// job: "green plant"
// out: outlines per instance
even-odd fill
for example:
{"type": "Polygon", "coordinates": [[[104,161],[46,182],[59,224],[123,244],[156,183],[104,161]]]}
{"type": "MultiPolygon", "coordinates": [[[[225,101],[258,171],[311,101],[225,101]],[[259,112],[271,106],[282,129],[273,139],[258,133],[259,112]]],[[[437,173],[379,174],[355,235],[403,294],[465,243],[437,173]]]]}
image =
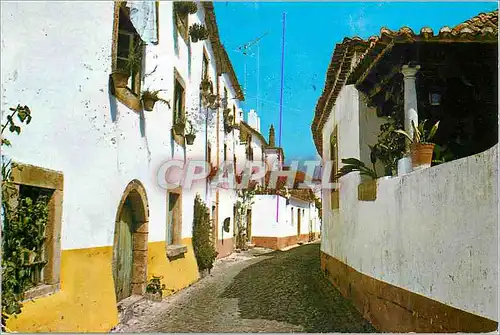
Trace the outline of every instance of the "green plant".
{"type": "Polygon", "coordinates": [[[237,248],[241,249],[245,249],[245,245],[246,241],[245,237],[246,233],[246,219],[247,211],[253,203],[253,199],[256,193],[255,185],[246,189],[241,189],[237,190],[238,199],[235,204],[236,208],[236,226],[237,230],[236,235],[236,244],[237,248]]]}
{"type": "Polygon", "coordinates": [[[434,160],[432,160],[432,164],[437,165],[453,160],[455,157],[453,153],[450,149],[449,147],[443,148],[442,146],[436,145],[435,144],[434,151],[434,160]]]}
{"type": "MultiPolygon", "coordinates": [[[[6,325],[7,319],[20,313],[23,306],[22,302],[25,291],[37,284],[37,275],[46,263],[43,257],[43,246],[45,239],[45,230],[48,219],[48,196],[43,193],[20,197],[19,193],[13,182],[11,170],[13,164],[10,160],[6,163],[2,155],[2,218],[3,222],[2,233],[2,331],[7,330],[6,325]]],[[[31,110],[26,106],[19,105],[10,109],[11,114],[7,116],[7,122],[1,126],[1,146],[11,146],[11,142],[3,136],[6,129],[13,133],[19,134],[22,128],[17,125],[15,119],[16,114],[21,123],[29,124],[31,120],[31,110]]]]}
{"type": "Polygon", "coordinates": [[[224,127],[224,129],[226,133],[228,133],[232,131],[233,127],[233,123],[234,117],[231,113],[231,109],[227,108],[223,111],[224,127]]]}
{"type": "Polygon", "coordinates": [[[208,31],[204,25],[196,23],[195,23],[189,27],[189,34],[194,42],[196,42],[199,40],[204,40],[208,38],[209,36],[208,31]]]}
{"type": "Polygon", "coordinates": [[[194,14],[198,11],[197,4],[193,1],[176,1],[175,0],[174,5],[176,11],[182,14],[194,14]]]}
{"type": "Polygon", "coordinates": [[[192,239],[193,241],[193,247],[199,270],[202,271],[206,270],[210,271],[217,256],[217,252],[211,239],[211,226],[209,210],[198,194],[197,194],[194,201],[193,235],[192,239]]]}
{"type": "Polygon", "coordinates": [[[162,99],[164,98],[159,97],[159,92],[163,90],[151,90],[153,91],[148,90],[144,90],[141,95],[141,99],[144,100],[151,100],[156,102],[158,101],[167,104],[170,109],[170,101],[168,100],[162,99]]]}
{"type": "Polygon", "coordinates": [[[149,293],[156,294],[160,295],[160,298],[163,294],[163,290],[166,290],[166,285],[161,283],[161,277],[159,276],[152,276],[152,277],[149,281],[146,287],[146,292],[149,293]]]}
{"type": "Polygon", "coordinates": [[[136,43],[129,54],[127,59],[120,60],[118,68],[119,71],[123,71],[127,73],[134,73],[139,71],[142,66],[143,52],[143,43],[136,43]]]}
{"type": "Polygon", "coordinates": [[[394,132],[404,135],[411,143],[419,143],[423,144],[432,143],[431,140],[434,136],[438,129],[439,123],[441,121],[437,121],[431,128],[429,132],[425,129],[425,125],[427,120],[423,120],[423,121],[419,123],[418,128],[412,120],[413,135],[413,139],[409,134],[403,130],[399,129],[394,132]]]}
{"type": "Polygon", "coordinates": [[[394,120],[390,120],[389,122],[385,123],[380,126],[380,133],[378,136],[378,141],[376,145],[377,157],[385,166],[385,175],[395,175],[397,171],[397,161],[402,158],[406,152],[404,137],[394,131],[401,128],[399,123],[394,120]]]}
{"type": "Polygon", "coordinates": [[[187,127],[187,131],[186,135],[190,135],[194,136],[196,134],[196,130],[193,125],[191,121],[189,120],[187,120],[186,123],[187,127]]]}
{"type": "Polygon", "coordinates": [[[341,161],[344,165],[340,168],[335,177],[337,179],[350,173],[353,172],[359,171],[361,175],[369,176],[373,180],[377,179],[377,174],[374,165],[373,169],[369,168],[363,162],[358,159],[354,158],[348,158],[346,159],[342,159],[341,161]]]}
{"type": "Polygon", "coordinates": [[[211,80],[209,79],[211,78],[205,77],[207,78],[203,78],[200,84],[200,88],[201,90],[206,92],[207,91],[213,91],[213,85],[211,80]]]}

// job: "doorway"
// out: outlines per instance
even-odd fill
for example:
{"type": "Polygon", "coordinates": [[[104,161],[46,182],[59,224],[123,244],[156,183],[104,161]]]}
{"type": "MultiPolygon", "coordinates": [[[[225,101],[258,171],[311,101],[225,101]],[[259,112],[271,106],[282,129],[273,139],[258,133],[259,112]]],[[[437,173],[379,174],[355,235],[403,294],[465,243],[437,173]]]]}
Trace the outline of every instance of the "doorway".
{"type": "Polygon", "coordinates": [[[146,285],[147,263],[148,223],[148,204],[145,189],[139,181],[133,180],[127,187],[124,192],[118,208],[115,223],[115,228],[113,248],[113,260],[112,265],[115,288],[116,300],[118,302],[134,294],[143,295],[146,285]]]}

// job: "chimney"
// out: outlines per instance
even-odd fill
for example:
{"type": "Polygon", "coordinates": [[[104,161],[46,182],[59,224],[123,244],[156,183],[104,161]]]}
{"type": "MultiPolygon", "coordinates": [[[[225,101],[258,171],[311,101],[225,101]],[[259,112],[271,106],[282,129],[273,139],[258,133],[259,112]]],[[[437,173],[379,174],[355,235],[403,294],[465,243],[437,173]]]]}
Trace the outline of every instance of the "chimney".
{"type": "Polygon", "coordinates": [[[251,109],[248,114],[248,125],[253,128],[259,132],[260,132],[260,120],[258,116],[258,115],[254,109],[251,109]]]}
{"type": "Polygon", "coordinates": [[[275,131],[273,125],[271,124],[269,131],[269,146],[271,147],[275,147],[275,131]]]}

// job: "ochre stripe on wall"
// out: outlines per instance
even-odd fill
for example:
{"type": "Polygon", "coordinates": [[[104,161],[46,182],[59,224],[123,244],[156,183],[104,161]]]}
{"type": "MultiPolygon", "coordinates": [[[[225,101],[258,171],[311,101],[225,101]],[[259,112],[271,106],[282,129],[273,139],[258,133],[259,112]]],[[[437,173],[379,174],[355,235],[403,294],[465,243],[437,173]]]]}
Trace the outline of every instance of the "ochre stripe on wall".
{"type": "MultiPolygon", "coordinates": [[[[113,252],[112,246],[69,250],[63,250],[61,257],[61,289],[52,295],[25,302],[22,312],[18,317],[9,319],[7,326],[11,330],[25,333],[36,332],[107,332],[118,323],[118,315],[112,271],[113,252]]],[[[164,241],[148,243],[148,279],[154,276],[162,276],[162,282],[168,288],[176,291],[186,287],[196,281],[199,277],[197,265],[192,246],[191,238],[185,238],[181,243],[187,245],[189,252],[174,260],[169,260],[166,256],[166,246],[164,241]]]]}
{"type": "Polygon", "coordinates": [[[321,268],[325,275],[342,294],[352,300],[356,308],[379,330],[385,332],[489,332],[497,330],[498,322],[449,306],[434,300],[379,280],[361,273],[326,253],[321,252],[321,268]]]}

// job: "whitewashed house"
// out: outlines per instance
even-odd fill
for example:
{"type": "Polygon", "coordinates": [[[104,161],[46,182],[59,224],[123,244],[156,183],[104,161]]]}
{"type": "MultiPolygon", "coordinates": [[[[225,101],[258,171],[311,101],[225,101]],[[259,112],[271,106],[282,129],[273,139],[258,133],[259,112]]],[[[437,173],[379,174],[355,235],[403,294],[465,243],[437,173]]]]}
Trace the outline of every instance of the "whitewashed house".
{"type": "Polygon", "coordinates": [[[223,133],[223,109],[215,103],[208,109],[200,100],[200,82],[209,77],[216,95],[227,89],[231,108],[238,108],[243,95],[218,35],[213,6],[210,2],[178,4],[164,1],[71,2],[2,3],[2,98],[3,124],[7,108],[22,104],[31,107],[33,120],[18,136],[9,136],[13,146],[3,152],[15,162],[14,181],[21,189],[42,188],[51,194],[51,217],[48,225],[47,264],[35,288],[28,293],[22,314],[9,320],[8,328],[22,332],[106,332],[118,323],[117,303],[133,296],[143,294],[148,280],[153,276],[159,276],[168,289],[179,290],[200,278],[191,242],[194,198],[198,193],[211,209],[214,222],[214,238],[220,241],[219,229],[225,217],[232,215],[223,211],[233,200],[211,191],[205,181],[190,190],[165,190],[164,169],[166,161],[206,160],[215,163],[222,159],[225,145],[234,147],[234,136],[223,133]],[[169,103],[156,102],[152,111],[146,111],[140,96],[146,90],[160,90],[158,95],[169,103]],[[195,127],[197,137],[188,145],[185,135],[190,131],[189,124],[176,134],[175,125],[182,115],[195,127]],[[202,23],[208,31],[208,38],[193,42],[188,29],[195,23],[202,23]],[[118,72],[133,59],[140,59],[124,78],[118,72]]]}
{"type": "MultiPolygon", "coordinates": [[[[448,150],[450,160],[441,162],[435,150],[433,166],[412,171],[405,163],[409,158],[400,159],[397,176],[389,167],[385,177],[373,181],[352,172],[336,180],[341,186],[336,190],[322,190],[323,210],[321,241],[321,267],[327,277],[343,294],[351,299],[358,310],[380,330],[387,332],[494,332],[498,326],[498,126],[497,66],[498,11],[481,14],[453,28],[443,27],[438,33],[424,27],[419,33],[405,27],[396,32],[383,28],[380,35],[364,40],[357,38],[347,39],[336,45],[327,73],[325,87],[317,105],[312,130],[316,146],[323,159],[333,161],[334,173],[342,166],[341,159],[354,157],[371,167],[369,146],[380,142],[381,126],[394,119],[410,131],[411,120],[441,121],[433,142],[448,150]]],[[[377,162],[379,174],[383,171],[377,162]]]]}

